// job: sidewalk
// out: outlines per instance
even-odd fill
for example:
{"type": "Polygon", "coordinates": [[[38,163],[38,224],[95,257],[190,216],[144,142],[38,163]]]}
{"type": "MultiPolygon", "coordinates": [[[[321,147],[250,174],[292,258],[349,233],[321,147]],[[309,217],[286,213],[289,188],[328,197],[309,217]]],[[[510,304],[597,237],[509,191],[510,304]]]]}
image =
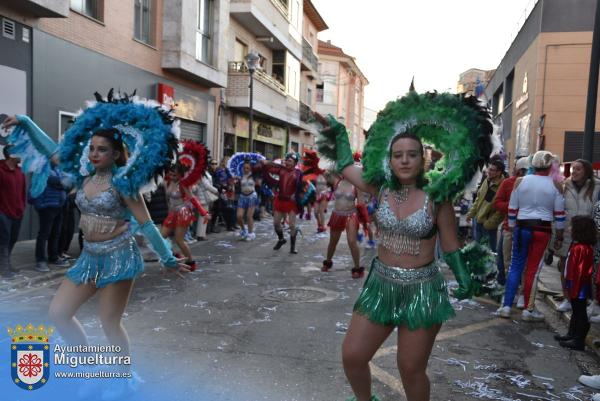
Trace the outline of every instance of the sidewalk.
{"type": "MultiPolygon", "coordinates": [[[[561,287],[560,274],[557,267],[558,263],[558,259],[556,256],[551,266],[544,264],[539,276],[538,290],[548,306],[568,324],[571,316],[571,312],[561,312],[557,311],[557,307],[563,300],[561,287]]],[[[600,357],[600,324],[596,323],[591,323],[591,327],[586,340],[586,345],[600,357]]]]}
{"type": "MultiPolygon", "coordinates": [[[[8,280],[4,278],[0,278],[0,297],[11,294],[20,289],[37,285],[54,279],[63,275],[69,267],[59,267],[48,264],[50,271],[44,273],[34,270],[35,264],[35,240],[17,241],[12,253],[11,260],[13,267],[20,269],[14,279],[8,280]]],[[[68,255],[75,257],[79,256],[79,247],[77,241],[77,236],[75,236],[70,248],[73,252],[68,255]]],[[[72,266],[74,261],[70,261],[72,266]]]]}

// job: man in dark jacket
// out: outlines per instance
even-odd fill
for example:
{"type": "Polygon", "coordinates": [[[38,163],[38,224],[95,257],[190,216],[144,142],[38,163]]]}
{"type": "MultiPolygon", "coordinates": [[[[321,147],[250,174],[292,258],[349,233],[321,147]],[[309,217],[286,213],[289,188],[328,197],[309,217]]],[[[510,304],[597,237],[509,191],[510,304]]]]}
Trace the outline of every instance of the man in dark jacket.
{"type": "Polygon", "coordinates": [[[47,264],[48,262],[54,265],[64,267],[70,264],[59,256],[59,244],[62,221],[62,208],[66,201],[66,191],[62,183],[62,174],[57,166],[52,166],[50,174],[47,181],[47,186],[42,194],[35,198],[30,198],[30,203],[32,203],[39,215],[39,229],[36,241],[36,248],[35,252],[36,262],[35,270],[42,272],[46,272],[50,271],[47,264]],[[46,246],[49,254],[46,257],[46,246]]]}
{"type": "Polygon", "coordinates": [[[4,278],[14,278],[14,272],[19,271],[10,264],[10,255],[19,235],[20,227],[25,208],[26,192],[26,180],[24,174],[18,166],[20,159],[11,156],[9,152],[10,146],[5,146],[3,149],[4,160],[0,160],[0,188],[2,188],[2,196],[0,196],[0,275],[4,278]]]}

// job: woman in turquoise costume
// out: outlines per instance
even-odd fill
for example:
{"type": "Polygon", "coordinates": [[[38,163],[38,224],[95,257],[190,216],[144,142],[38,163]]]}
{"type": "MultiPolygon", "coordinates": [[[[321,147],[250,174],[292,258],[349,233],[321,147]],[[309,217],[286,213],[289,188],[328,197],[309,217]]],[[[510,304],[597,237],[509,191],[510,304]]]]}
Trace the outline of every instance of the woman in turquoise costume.
{"type": "MultiPolygon", "coordinates": [[[[107,101],[97,96],[97,102],[91,104],[75,121],[58,146],[27,116],[18,115],[7,119],[2,126],[6,129],[16,126],[8,140],[13,143],[13,152],[22,155],[24,170],[34,173],[31,192],[41,191],[50,163],[60,163],[62,169],[71,175],[79,189],[76,196],[76,202],[81,212],[80,226],[85,238],[83,251],[73,267],[69,270],[51,302],[49,314],[67,343],[75,345],[87,345],[87,337],[75,314],[81,306],[95,294],[99,294],[99,314],[103,329],[111,345],[122,347],[120,356],[129,356],[129,338],[120,321],[128,302],[134,280],[145,268],[132,233],[138,230],[143,233],[159,256],[162,264],[170,272],[180,275],[188,269],[174,257],[169,244],[165,242],[150,217],[140,192],[141,187],[163,172],[171,163],[176,145],[176,125],[167,110],[154,103],[133,98],[112,99],[112,90],[107,101]]],[[[134,389],[140,379],[134,375],[132,379],[118,381],[115,386],[105,386],[102,390],[102,400],[120,399],[126,393],[134,389]]]]}
{"type": "Polygon", "coordinates": [[[411,401],[429,401],[430,386],[426,371],[428,361],[434,342],[443,322],[454,316],[445,281],[435,257],[435,246],[438,239],[445,254],[445,260],[455,276],[459,286],[454,295],[458,299],[471,298],[478,289],[460,249],[452,201],[464,188],[478,169],[487,161],[492,150],[492,127],[486,110],[479,105],[476,99],[447,94],[430,93],[421,95],[411,91],[407,96],[389,103],[371,127],[363,153],[363,167],[355,166],[346,128],[333,118],[316,117],[324,126],[318,142],[319,152],[328,158],[336,161],[338,171],[353,185],[379,199],[379,207],[375,214],[379,235],[377,256],[373,259],[368,277],[357,301],[342,348],[344,369],[357,401],[379,400],[372,392],[369,362],[386,339],[397,328],[397,363],[407,399],[411,401]],[[436,170],[425,174],[424,141],[444,153],[444,158],[436,163],[436,170]]]}

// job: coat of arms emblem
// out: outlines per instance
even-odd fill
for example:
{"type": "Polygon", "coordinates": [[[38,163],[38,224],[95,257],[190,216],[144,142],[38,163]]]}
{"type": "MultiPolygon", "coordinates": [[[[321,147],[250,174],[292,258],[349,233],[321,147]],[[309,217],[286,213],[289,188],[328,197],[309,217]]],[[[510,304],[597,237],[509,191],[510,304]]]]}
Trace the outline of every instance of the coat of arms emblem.
{"type": "Polygon", "coordinates": [[[26,390],[35,390],[46,384],[50,376],[50,349],[49,338],[54,332],[53,328],[42,325],[35,327],[31,323],[26,326],[17,325],[14,329],[9,327],[7,330],[11,340],[11,374],[13,383],[26,390]]]}

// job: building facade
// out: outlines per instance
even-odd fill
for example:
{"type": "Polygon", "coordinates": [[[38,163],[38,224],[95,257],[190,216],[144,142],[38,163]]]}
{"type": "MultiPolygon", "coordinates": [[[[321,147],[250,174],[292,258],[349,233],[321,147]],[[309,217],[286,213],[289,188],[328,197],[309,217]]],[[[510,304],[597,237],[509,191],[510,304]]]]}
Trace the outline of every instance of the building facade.
{"type": "MultiPolygon", "coordinates": [[[[204,141],[215,155],[221,152],[220,140],[215,134],[218,121],[219,89],[227,84],[227,61],[222,41],[229,24],[229,2],[225,0],[85,0],[50,0],[40,1],[8,0],[0,3],[0,53],[7,56],[0,58],[0,84],[9,90],[0,102],[0,112],[8,114],[21,113],[30,115],[52,138],[59,139],[67,128],[72,117],[96,91],[104,95],[111,89],[154,99],[175,105],[175,115],[181,119],[182,137],[204,141]]],[[[33,213],[28,209],[21,231],[22,238],[32,238],[37,229],[37,223],[33,213]]]]}
{"type": "Polygon", "coordinates": [[[364,118],[364,89],[369,82],[357,65],[354,58],[344,53],[342,49],[328,42],[319,41],[318,47],[319,65],[319,72],[322,82],[317,88],[317,111],[323,115],[331,114],[345,125],[349,133],[352,148],[358,150],[362,149],[365,141],[364,118]]]}
{"type": "Polygon", "coordinates": [[[318,33],[329,28],[313,4],[310,0],[304,0],[303,5],[303,12],[304,16],[302,34],[303,38],[302,49],[301,71],[300,94],[300,123],[301,129],[297,138],[292,137],[290,142],[291,148],[301,153],[305,149],[313,149],[315,146],[315,140],[318,133],[311,113],[316,110],[317,85],[323,84],[318,73],[319,63],[319,59],[317,55],[318,47],[318,33]]]}
{"type": "MultiPolygon", "coordinates": [[[[596,2],[592,0],[572,0],[567,2],[559,0],[539,0],[530,14],[488,83],[485,93],[490,102],[494,121],[499,128],[505,151],[512,163],[516,157],[525,156],[538,150],[544,149],[556,154],[564,161],[571,161],[581,157],[583,148],[583,139],[594,14],[596,2]]],[[[600,161],[600,135],[595,133],[593,161],[600,161]]],[[[600,114],[596,114],[596,132],[600,127],[600,114]]]]}
{"type": "Polygon", "coordinates": [[[228,79],[223,112],[222,128],[224,144],[224,155],[229,155],[241,151],[249,151],[250,76],[245,61],[250,51],[259,55],[259,67],[253,74],[252,110],[253,114],[253,149],[271,159],[282,157],[290,148],[290,138],[298,136],[301,129],[300,122],[300,82],[301,78],[303,5],[301,0],[231,0],[230,5],[228,45],[228,79]]]}

